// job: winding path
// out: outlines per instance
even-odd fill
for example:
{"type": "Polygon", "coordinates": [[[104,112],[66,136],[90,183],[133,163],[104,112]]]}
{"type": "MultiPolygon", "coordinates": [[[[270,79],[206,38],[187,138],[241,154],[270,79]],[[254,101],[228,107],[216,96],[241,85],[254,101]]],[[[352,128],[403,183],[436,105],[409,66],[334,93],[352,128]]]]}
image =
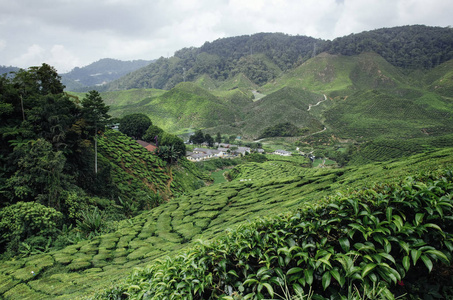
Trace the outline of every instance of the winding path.
{"type": "Polygon", "coordinates": [[[313,105],[311,104],[310,103],[307,111],[310,111],[313,106],[317,106],[321,103],[327,100],[327,98],[325,94],[323,94],[324,98],[324,100],[321,100],[317,102],[317,103],[313,105]]]}

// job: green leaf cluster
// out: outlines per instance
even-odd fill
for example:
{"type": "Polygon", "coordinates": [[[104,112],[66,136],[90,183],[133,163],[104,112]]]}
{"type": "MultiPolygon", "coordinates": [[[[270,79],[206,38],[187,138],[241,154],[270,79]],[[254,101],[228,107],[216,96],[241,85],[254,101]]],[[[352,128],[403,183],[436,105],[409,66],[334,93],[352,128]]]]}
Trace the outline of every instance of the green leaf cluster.
{"type": "Polygon", "coordinates": [[[443,264],[450,265],[453,252],[453,204],[451,196],[453,189],[453,174],[450,169],[440,174],[430,174],[416,178],[408,178],[399,184],[377,185],[371,188],[331,197],[326,205],[314,206],[276,217],[253,221],[225,234],[213,242],[202,242],[177,256],[160,260],[141,271],[136,271],[123,286],[123,292],[135,298],[169,298],[204,299],[222,297],[226,299],[264,299],[282,295],[288,290],[293,296],[302,291],[307,295],[311,290],[318,299],[329,299],[334,296],[348,297],[354,286],[361,285],[370,289],[377,284],[383,286],[383,293],[389,300],[399,288],[398,282],[408,283],[431,272],[443,264]]]}
{"type": "Polygon", "coordinates": [[[17,203],[0,210],[0,232],[1,240],[0,244],[3,248],[7,243],[10,251],[17,250],[20,242],[24,241],[33,236],[40,236],[47,240],[49,237],[54,238],[63,219],[63,214],[54,209],[35,202],[17,202],[17,203]]]}

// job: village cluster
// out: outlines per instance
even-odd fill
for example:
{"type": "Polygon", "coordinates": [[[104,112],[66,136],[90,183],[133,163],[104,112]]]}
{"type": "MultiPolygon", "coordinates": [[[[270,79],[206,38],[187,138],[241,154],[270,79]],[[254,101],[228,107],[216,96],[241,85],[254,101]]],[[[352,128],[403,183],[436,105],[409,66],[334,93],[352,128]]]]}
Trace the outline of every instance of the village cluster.
{"type": "MultiPolygon", "coordinates": [[[[262,154],[266,152],[262,149],[253,149],[249,147],[243,147],[236,145],[221,143],[215,145],[218,149],[198,148],[194,148],[191,152],[187,152],[186,157],[188,160],[196,162],[205,160],[213,158],[225,158],[241,156],[247,155],[245,154],[254,152],[262,154]]],[[[271,154],[275,154],[283,156],[291,156],[291,152],[283,150],[276,150],[271,154]]]]}

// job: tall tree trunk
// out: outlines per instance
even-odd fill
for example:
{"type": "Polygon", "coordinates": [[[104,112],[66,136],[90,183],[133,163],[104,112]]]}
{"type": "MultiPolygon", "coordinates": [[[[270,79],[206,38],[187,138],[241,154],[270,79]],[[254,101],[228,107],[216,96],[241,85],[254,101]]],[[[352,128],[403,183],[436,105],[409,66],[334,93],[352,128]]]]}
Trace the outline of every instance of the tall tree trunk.
{"type": "Polygon", "coordinates": [[[20,100],[22,113],[23,121],[25,121],[25,115],[23,101],[23,97],[24,96],[20,95],[20,100]]]}
{"type": "Polygon", "coordinates": [[[96,126],[95,139],[95,173],[96,175],[98,171],[97,160],[97,128],[96,126]]]}

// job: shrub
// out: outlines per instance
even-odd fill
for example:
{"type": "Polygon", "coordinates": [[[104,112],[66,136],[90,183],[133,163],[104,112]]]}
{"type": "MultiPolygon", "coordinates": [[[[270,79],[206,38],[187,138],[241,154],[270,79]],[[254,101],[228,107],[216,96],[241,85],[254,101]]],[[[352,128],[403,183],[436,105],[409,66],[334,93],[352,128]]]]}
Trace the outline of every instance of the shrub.
{"type": "Polygon", "coordinates": [[[76,221],[78,229],[87,236],[91,233],[98,234],[102,232],[105,227],[105,223],[104,212],[95,207],[94,209],[86,209],[81,212],[81,218],[76,221]]]}
{"type": "MultiPolygon", "coordinates": [[[[403,291],[402,286],[428,275],[435,277],[434,282],[442,280],[442,264],[449,265],[453,255],[453,172],[447,171],[441,176],[425,176],[417,179],[409,178],[399,184],[376,186],[327,199],[327,205],[309,207],[289,214],[245,224],[211,243],[202,242],[177,256],[156,262],[144,270],[135,272],[122,290],[133,298],[151,298],[160,299],[176,297],[191,299],[221,298],[226,299],[256,299],[273,298],[282,295],[306,295],[311,293],[314,299],[354,297],[394,299],[393,295],[403,291]]],[[[444,289],[441,298],[452,298],[452,292],[444,289]]],[[[410,291],[414,297],[425,297],[414,288],[410,291]]]]}
{"type": "Polygon", "coordinates": [[[0,233],[1,237],[0,244],[1,248],[8,246],[9,250],[14,252],[18,250],[20,243],[28,239],[35,237],[42,237],[39,239],[34,239],[30,240],[34,247],[45,247],[49,238],[54,237],[58,231],[58,226],[63,217],[62,214],[54,209],[35,202],[19,202],[0,210],[0,233]]]}

